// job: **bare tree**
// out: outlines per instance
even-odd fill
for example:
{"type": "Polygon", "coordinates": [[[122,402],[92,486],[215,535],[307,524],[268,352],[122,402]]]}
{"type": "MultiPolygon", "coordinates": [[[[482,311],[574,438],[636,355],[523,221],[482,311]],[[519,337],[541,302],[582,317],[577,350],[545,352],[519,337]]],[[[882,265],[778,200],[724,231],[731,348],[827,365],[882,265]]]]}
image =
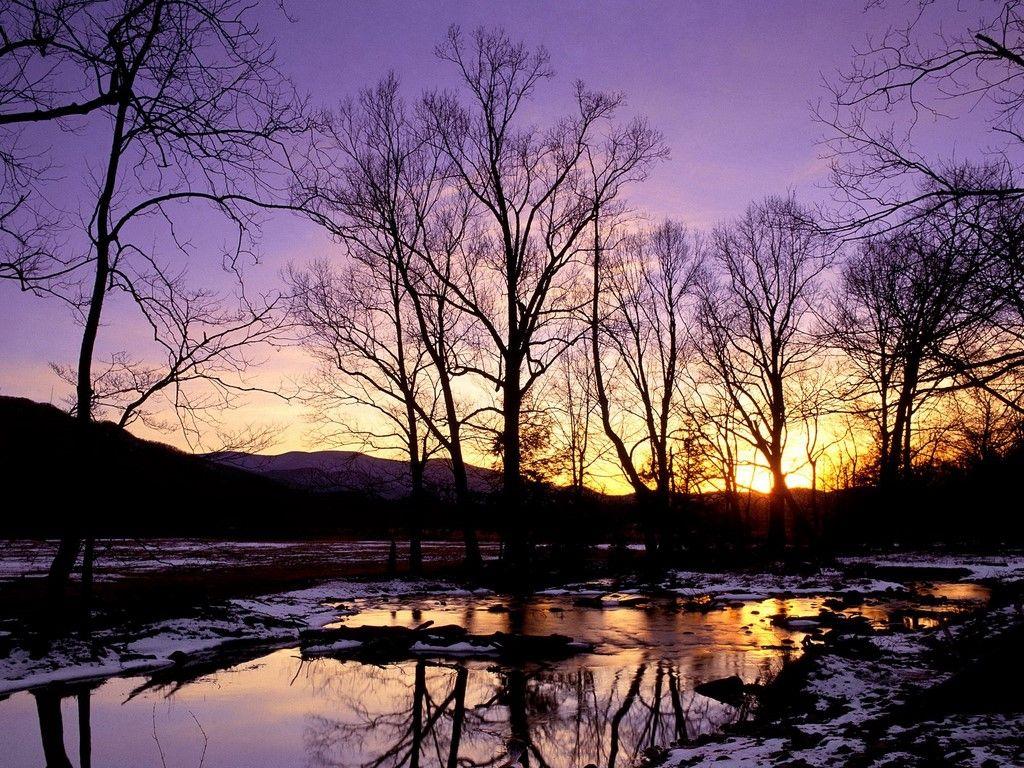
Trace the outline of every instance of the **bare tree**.
{"type": "Polygon", "coordinates": [[[681,439],[685,410],[680,407],[678,382],[687,358],[689,311],[697,269],[696,248],[689,233],[678,223],[666,222],[656,228],[623,238],[616,248],[606,253],[595,230],[590,327],[592,362],[599,411],[606,436],[613,445],[618,462],[644,512],[646,549],[651,558],[658,556],[657,527],[667,516],[675,471],[672,464],[674,445],[681,439]],[[618,412],[613,418],[612,405],[618,412]]]}
{"type": "Polygon", "coordinates": [[[918,220],[953,216],[974,227],[988,254],[988,288],[1004,305],[992,318],[1002,330],[988,354],[969,355],[947,346],[945,364],[955,372],[960,384],[981,388],[1019,411],[1020,405],[997,385],[1022,364],[1019,251],[1022,189],[1018,178],[1024,143],[1021,121],[1024,104],[1023,5],[1017,0],[1004,0],[980,9],[958,8],[953,12],[939,4],[920,2],[907,22],[890,28],[883,36],[869,40],[846,71],[834,78],[826,104],[818,106],[817,115],[826,128],[827,151],[833,163],[833,181],[842,205],[836,224],[852,231],[871,224],[883,230],[907,226],[918,220]],[[956,155],[922,154],[917,137],[923,131],[945,130],[956,137],[956,155]]]}
{"type": "Polygon", "coordinates": [[[560,358],[555,367],[556,378],[552,390],[546,398],[552,400],[557,416],[554,420],[554,440],[558,446],[558,454],[562,459],[562,472],[579,498],[582,494],[592,467],[600,455],[600,449],[595,445],[594,422],[597,407],[589,352],[584,347],[577,345],[567,350],[560,358]]]}
{"type": "Polygon", "coordinates": [[[418,517],[425,502],[424,473],[427,461],[440,447],[427,424],[437,419],[438,397],[430,359],[417,332],[408,299],[390,264],[379,264],[375,256],[365,255],[340,271],[323,262],[316,262],[304,271],[290,270],[288,278],[294,293],[292,312],[296,323],[305,330],[301,340],[321,364],[318,373],[310,383],[320,420],[341,430],[330,437],[345,444],[354,439],[359,449],[402,450],[409,465],[414,524],[411,536],[410,568],[417,573],[422,565],[418,517]],[[372,415],[368,423],[360,423],[349,413],[336,414],[337,409],[354,406],[372,415]]]}
{"type": "MultiPolygon", "coordinates": [[[[258,366],[257,348],[278,344],[285,329],[284,300],[278,295],[264,296],[252,301],[243,295],[234,308],[213,290],[190,288],[181,275],[173,275],[161,266],[153,265],[146,274],[135,274],[121,285],[131,296],[151,331],[152,339],[163,353],[164,360],[157,364],[121,351],[113,354],[93,376],[91,411],[94,418],[108,417],[124,428],[138,421],[157,431],[179,430],[192,450],[225,450],[227,434],[220,425],[220,414],[235,403],[240,393],[269,391],[248,382],[247,372],[258,366]],[[210,438],[218,439],[217,445],[210,445],[210,438]],[[168,411],[175,422],[168,424],[168,411]]],[[[77,381],[76,368],[55,363],[50,367],[72,387],[77,381]]],[[[227,440],[239,450],[239,433],[227,440]]],[[[260,430],[248,430],[251,438],[266,434],[260,430]]],[[[74,399],[69,405],[73,414],[78,408],[74,399]]]]}
{"type": "Polygon", "coordinates": [[[703,362],[737,414],[738,434],[765,459],[772,477],[769,517],[769,542],[777,548],[785,542],[785,509],[797,506],[785,482],[784,455],[790,423],[800,411],[794,382],[801,372],[814,365],[820,345],[811,328],[816,302],[820,296],[822,276],[832,261],[834,246],[813,222],[811,214],[791,197],[772,197],[751,206],[736,223],[716,229],[709,248],[711,271],[702,290],[698,349],[703,362]]]}
{"type": "Polygon", "coordinates": [[[896,224],[909,213],[927,214],[953,200],[1019,198],[1024,191],[1013,179],[1011,172],[1019,166],[1024,139],[1021,123],[1024,104],[1024,17],[1020,0],[989,4],[980,15],[972,7],[957,8],[953,21],[936,18],[950,8],[921,1],[906,23],[890,27],[884,35],[868,40],[848,69],[829,83],[829,98],[815,110],[825,127],[828,153],[833,161],[833,183],[848,207],[842,212],[847,226],[857,227],[883,221],[896,224]],[[925,116],[937,122],[968,118],[985,120],[988,130],[971,130],[978,144],[965,148],[1002,172],[978,175],[951,158],[922,155],[914,145],[925,116]]]}
{"type": "Polygon", "coordinates": [[[846,361],[828,357],[823,354],[817,367],[805,371],[796,381],[798,412],[794,414],[802,422],[803,441],[802,452],[806,467],[810,474],[810,497],[802,524],[802,531],[809,541],[819,539],[824,531],[824,523],[819,505],[819,490],[822,484],[821,463],[835,452],[839,445],[850,436],[848,430],[835,429],[834,417],[843,411],[848,393],[843,385],[846,377],[841,374],[841,367],[846,361]]]}
{"type": "Polygon", "coordinates": [[[401,295],[410,319],[406,333],[415,335],[432,368],[431,376],[441,400],[440,415],[431,413],[432,404],[411,403],[419,411],[425,427],[448,455],[452,466],[457,510],[465,532],[466,560],[469,569],[479,569],[480,557],[472,515],[462,428],[471,414],[464,413],[455,389],[467,353],[466,323],[452,302],[448,280],[470,216],[466,198],[447,184],[446,170],[437,150],[428,143],[423,126],[408,115],[395,76],[387,76],[374,88],[362,91],[357,101],[345,103],[336,115],[329,116],[299,181],[300,195],[309,199],[310,216],[344,242],[352,245],[369,269],[386,278],[388,291],[401,295]]]}
{"type": "Polygon", "coordinates": [[[432,140],[448,161],[456,183],[468,191],[481,215],[475,239],[464,250],[459,273],[446,279],[458,307],[477,323],[490,342],[474,371],[494,388],[502,400],[499,409],[505,513],[510,526],[507,554],[515,562],[526,558],[525,531],[517,523],[522,491],[519,425],[524,399],[535,382],[574,339],[566,325],[580,301],[569,275],[580,262],[581,240],[602,205],[616,197],[624,184],[643,178],[651,162],[664,154],[660,137],[640,120],[620,129],[608,123],[622,102],[621,95],[593,92],[576,83],[573,112],[545,130],[524,124],[521,110],[541,82],[553,76],[546,50],[529,51],[500,31],[477,30],[468,42],[456,26],[437,49],[438,57],[455,65],[471,102],[466,106],[452,93],[430,93],[422,103],[432,140]]]}
{"type": "Polygon", "coordinates": [[[738,537],[744,529],[740,501],[739,471],[741,467],[741,445],[746,443],[737,435],[740,428],[736,412],[731,400],[717,385],[715,378],[694,365],[680,377],[680,384],[686,388],[686,394],[681,401],[691,424],[700,425],[702,434],[698,445],[703,447],[702,457],[707,469],[707,480],[715,482],[722,490],[728,522],[738,537]]]}
{"type": "MultiPolygon", "coordinates": [[[[55,269],[41,268],[43,274],[87,273],[80,295],[71,295],[84,326],[75,377],[77,418],[87,421],[93,419],[95,350],[107,296],[118,291],[135,301],[150,322],[173,323],[176,312],[206,303],[196,294],[176,300],[174,309],[155,310],[169,286],[180,286],[182,269],[157,256],[160,242],[180,261],[186,261],[195,249],[180,231],[195,203],[211,206],[235,229],[234,243],[223,250],[223,266],[240,280],[245,256],[254,255],[251,236],[256,222],[248,205],[275,205],[281,190],[274,188],[271,166],[280,160],[281,138],[304,127],[301,102],[274,66],[273,51],[260,40],[248,4],[239,0],[133,0],[129,2],[59,2],[49,6],[17,1],[4,18],[0,55],[0,125],[7,131],[20,125],[54,123],[63,126],[87,119],[105,143],[102,166],[94,182],[83,180],[88,202],[84,250],[55,269]],[[163,225],[163,237],[154,234],[163,225]]],[[[63,540],[51,572],[56,589],[65,582],[80,545],[80,534],[72,530],[63,540]]],[[[142,372],[138,385],[143,395],[163,380],[167,375],[142,372]]],[[[251,320],[258,325],[267,306],[253,302],[243,326],[251,320]]],[[[220,347],[222,362],[230,366],[238,347],[230,343],[220,347]]],[[[187,364],[169,372],[188,375],[197,369],[187,364]]],[[[171,354],[172,369],[181,356],[171,354]]],[[[18,265],[14,276],[26,274],[18,265]]],[[[197,353],[201,358],[214,344],[197,353]]]]}
{"type": "Polygon", "coordinates": [[[1024,424],[1019,413],[1002,402],[996,397],[981,389],[972,389],[964,392],[958,397],[951,398],[950,409],[955,414],[950,420],[952,424],[952,436],[950,442],[957,461],[961,466],[976,467],[1001,459],[1021,443],[1024,424]]]}
{"type": "Polygon", "coordinates": [[[915,415],[928,398],[957,386],[955,360],[980,360],[995,341],[989,321],[999,303],[984,289],[982,279],[988,258],[979,250],[973,227],[958,216],[947,216],[934,212],[894,232],[865,241],[844,266],[841,289],[833,305],[833,337],[856,369],[854,380],[868,398],[861,412],[874,422],[877,446],[879,482],[884,485],[909,476],[913,467],[915,415]]]}

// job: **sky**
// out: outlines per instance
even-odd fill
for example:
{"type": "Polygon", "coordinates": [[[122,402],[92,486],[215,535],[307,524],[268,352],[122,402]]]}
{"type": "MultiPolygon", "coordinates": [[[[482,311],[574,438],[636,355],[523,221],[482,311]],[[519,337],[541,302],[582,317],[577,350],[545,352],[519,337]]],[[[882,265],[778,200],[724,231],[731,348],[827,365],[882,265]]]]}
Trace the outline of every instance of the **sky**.
{"type": "MultiPolygon", "coordinates": [[[[821,155],[821,127],[812,120],[810,104],[826,95],[821,82],[850,63],[854,47],[913,12],[917,4],[899,1],[865,9],[865,2],[643,2],[321,2],[290,0],[285,17],[273,2],[260,11],[263,34],[276,40],[281,68],[316,105],[331,106],[394,70],[410,100],[427,88],[456,86],[452,67],[434,58],[433,49],[453,22],[468,32],[480,25],[505,27],[514,38],[549,49],[556,78],[542,85],[528,109],[539,124],[566,111],[573,81],[581,78],[589,87],[624,92],[628,101],[621,117],[642,114],[663,133],[672,154],[643,185],[630,191],[630,203],[655,219],[674,217],[700,230],[739,214],[751,200],[790,189],[806,202],[825,201],[828,167],[821,155]]],[[[68,390],[52,373],[48,364],[77,359],[78,330],[69,312],[57,302],[20,293],[13,284],[0,285],[0,393],[60,404],[68,390]]],[[[262,262],[248,272],[256,287],[275,287],[284,267],[321,257],[338,258],[339,249],[311,225],[298,219],[281,217],[266,223],[260,245],[262,262]]],[[[282,429],[274,450],[317,449],[301,406],[253,395],[230,418],[237,424],[274,424],[282,429]]],[[[122,347],[143,349],[147,335],[127,306],[115,302],[109,309],[99,343],[101,355],[122,347]]],[[[74,200],[77,164],[96,167],[88,134],[61,133],[46,137],[66,175],[68,200],[74,200]]],[[[265,353],[259,376],[263,384],[301,380],[312,364],[304,352],[294,348],[265,353]]],[[[190,266],[194,279],[214,284],[223,279],[217,259],[198,260],[190,266]]],[[[950,24],[962,26],[978,6],[938,5],[950,24]]],[[[165,434],[161,438],[180,445],[180,438],[165,434]]]]}

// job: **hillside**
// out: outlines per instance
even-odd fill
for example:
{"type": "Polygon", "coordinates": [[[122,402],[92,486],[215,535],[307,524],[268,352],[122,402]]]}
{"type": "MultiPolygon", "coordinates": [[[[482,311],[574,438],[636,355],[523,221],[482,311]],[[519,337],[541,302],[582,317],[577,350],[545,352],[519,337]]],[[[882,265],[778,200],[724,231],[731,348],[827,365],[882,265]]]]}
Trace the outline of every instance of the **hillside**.
{"type": "MultiPolygon", "coordinates": [[[[311,452],[294,451],[276,455],[257,455],[234,452],[211,454],[207,458],[222,465],[243,469],[281,482],[295,488],[316,492],[355,492],[386,499],[401,499],[411,492],[411,477],[407,461],[373,456],[353,451],[328,450],[311,452]]],[[[434,459],[428,461],[425,471],[425,482],[429,490],[442,498],[452,489],[452,476],[448,464],[444,460],[434,459]]],[[[477,493],[486,493],[498,488],[501,476],[494,470],[470,466],[468,470],[470,489],[477,493]]]]}
{"type": "Polygon", "coordinates": [[[109,422],[83,423],[58,408],[25,399],[0,396],[0,464],[6,495],[31,499],[31,508],[11,504],[0,520],[0,535],[54,535],[69,521],[89,519],[97,532],[186,534],[265,533],[333,529],[358,516],[362,499],[337,494],[327,499],[234,467],[216,464],[160,443],[142,440],[109,422]]]}

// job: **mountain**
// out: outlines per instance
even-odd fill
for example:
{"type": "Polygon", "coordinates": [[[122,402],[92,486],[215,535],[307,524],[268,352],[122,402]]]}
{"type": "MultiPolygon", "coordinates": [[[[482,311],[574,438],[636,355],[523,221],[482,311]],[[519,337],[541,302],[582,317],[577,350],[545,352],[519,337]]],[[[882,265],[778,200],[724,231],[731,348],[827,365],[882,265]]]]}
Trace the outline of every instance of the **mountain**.
{"type": "MultiPolygon", "coordinates": [[[[274,455],[261,455],[232,452],[211,454],[206,457],[218,464],[243,469],[261,476],[273,479],[293,488],[316,492],[354,492],[385,499],[400,499],[411,492],[411,475],[407,461],[373,456],[353,451],[327,450],[311,452],[295,451],[274,455]]],[[[424,473],[425,485],[442,498],[451,492],[453,482],[450,467],[445,460],[432,459],[427,462],[424,473]]],[[[498,487],[500,476],[496,471],[469,465],[467,469],[470,490],[479,493],[487,493],[498,487]]]]}
{"type": "Polygon", "coordinates": [[[368,502],[354,494],[315,494],[238,468],[211,462],[162,443],[143,440],[109,422],[82,422],[56,407],[21,398],[0,396],[0,479],[9,502],[0,518],[0,535],[52,535],[87,522],[96,533],[189,535],[270,534],[328,531],[361,520],[368,502]]]}

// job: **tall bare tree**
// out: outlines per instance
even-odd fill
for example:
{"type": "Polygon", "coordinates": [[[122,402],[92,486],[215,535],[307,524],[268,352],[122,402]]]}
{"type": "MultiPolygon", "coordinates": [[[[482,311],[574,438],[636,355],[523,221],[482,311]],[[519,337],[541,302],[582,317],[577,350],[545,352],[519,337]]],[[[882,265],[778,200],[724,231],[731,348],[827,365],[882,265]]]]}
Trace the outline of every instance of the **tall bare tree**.
{"type": "Polygon", "coordinates": [[[456,183],[468,191],[480,215],[474,241],[466,246],[458,274],[444,278],[458,307],[477,323],[489,342],[474,370],[501,396],[499,409],[505,515],[509,525],[507,555],[515,562],[526,558],[526,531],[518,521],[523,489],[519,429],[524,400],[535,382],[573,340],[572,331],[566,327],[581,298],[569,276],[579,264],[586,230],[603,204],[615,198],[626,183],[644,178],[651,162],[664,154],[660,136],[638,120],[621,129],[610,123],[623,97],[591,91],[576,83],[573,111],[545,130],[525,123],[521,112],[539,85],[553,75],[546,50],[529,51],[502,31],[479,29],[468,39],[454,26],[436,54],[456,67],[469,100],[468,105],[450,92],[437,92],[427,95],[422,106],[432,141],[446,159],[456,183]]]}
{"type": "Polygon", "coordinates": [[[865,240],[844,265],[841,288],[833,305],[833,337],[856,369],[856,380],[868,396],[864,412],[874,423],[877,443],[879,482],[884,485],[909,476],[913,468],[914,416],[926,399],[958,385],[957,378],[963,367],[959,361],[979,361],[989,355],[1000,334],[990,323],[1001,302],[984,287],[989,258],[980,246],[971,222],[945,208],[917,217],[898,231],[865,240]]]}
{"type": "MultiPolygon", "coordinates": [[[[171,324],[176,311],[203,303],[196,295],[159,310],[168,286],[178,286],[184,263],[192,254],[191,240],[182,233],[196,204],[212,207],[235,231],[234,244],[222,250],[223,265],[240,279],[246,255],[254,255],[251,236],[256,222],[250,205],[279,205],[282,190],[274,187],[271,166],[280,161],[281,138],[304,127],[301,101],[275,67],[272,49],[262,42],[252,19],[252,6],[240,0],[131,0],[127,2],[59,2],[46,6],[19,1],[8,7],[17,37],[5,33],[0,56],[4,68],[0,81],[0,126],[7,130],[29,124],[87,125],[103,154],[95,180],[82,179],[87,207],[83,249],[69,262],[84,277],[80,295],[71,296],[80,313],[83,329],[75,377],[77,418],[87,421],[93,419],[95,352],[107,297],[120,292],[137,304],[150,321],[157,314],[171,324]],[[162,247],[173,256],[165,259],[157,252],[162,247]]],[[[61,585],[72,567],[82,539],[78,531],[69,531],[51,568],[53,585],[61,585]]],[[[258,323],[268,305],[244,299],[241,305],[250,311],[248,319],[258,323]]],[[[149,373],[141,389],[148,390],[166,375],[149,373]]],[[[67,272],[63,262],[57,269],[41,268],[44,274],[67,272]]],[[[171,355],[171,379],[181,356],[171,355]]],[[[220,347],[226,360],[237,347],[220,347]]]]}
{"type": "Polygon", "coordinates": [[[846,207],[842,214],[846,226],[858,227],[877,222],[896,225],[910,213],[927,214],[952,200],[1020,198],[1024,190],[1012,177],[1024,156],[1024,111],[1024,5],[1018,0],[1007,0],[975,7],[958,7],[950,20],[947,5],[919,2],[905,23],[893,25],[858,51],[850,67],[829,83],[829,96],[815,110],[826,131],[827,151],[833,162],[833,183],[846,207]],[[998,175],[965,173],[962,161],[921,153],[916,137],[925,130],[922,115],[935,119],[927,122],[953,128],[952,120],[984,121],[984,128],[973,124],[957,154],[1000,169],[998,175]]]}
{"type": "Polygon", "coordinates": [[[668,513],[674,473],[672,462],[674,446],[683,436],[682,429],[686,414],[680,403],[679,379],[686,362],[694,283],[698,272],[695,246],[690,234],[679,224],[668,221],[655,228],[622,238],[615,248],[605,252],[595,223],[595,234],[590,322],[590,339],[596,394],[604,432],[613,446],[619,464],[644,512],[646,550],[651,558],[658,554],[657,527],[668,513]]]}
{"type": "Polygon", "coordinates": [[[797,506],[787,486],[784,459],[789,426],[799,409],[799,390],[792,385],[801,372],[814,365],[820,345],[812,327],[816,304],[820,297],[822,277],[832,261],[834,246],[814,223],[811,213],[790,197],[772,197],[750,206],[740,220],[715,230],[709,248],[710,271],[702,288],[698,350],[703,362],[737,414],[738,433],[766,462],[772,478],[769,514],[769,543],[778,548],[785,542],[785,509],[797,506]]]}
{"type": "Polygon", "coordinates": [[[463,429],[470,414],[464,413],[457,392],[457,378],[463,373],[462,362],[468,353],[467,324],[451,299],[450,281],[454,257],[465,234],[470,212],[466,196],[446,182],[446,167],[436,148],[430,144],[422,123],[409,114],[400,94],[398,80],[391,74],[373,88],[364,90],[355,101],[344,103],[338,113],[328,117],[303,173],[299,177],[300,196],[307,198],[311,217],[352,248],[368,269],[385,279],[387,290],[400,296],[409,313],[406,334],[414,335],[432,370],[430,375],[440,399],[440,414],[433,414],[433,404],[413,402],[426,428],[448,455],[452,466],[456,503],[465,533],[467,566],[476,570],[481,563],[472,515],[463,429]]]}
{"type": "Polygon", "coordinates": [[[424,471],[427,462],[440,446],[433,436],[439,399],[430,358],[418,333],[408,297],[394,273],[393,263],[379,263],[375,255],[366,255],[340,270],[318,261],[302,271],[292,269],[287,278],[293,289],[293,318],[304,331],[302,341],[320,363],[319,371],[312,381],[313,401],[329,431],[334,424],[342,431],[331,436],[346,445],[354,439],[359,449],[402,450],[409,466],[413,523],[410,539],[410,569],[418,573],[422,564],[419,516],[425,503],[424,471]],[[358,422],[350,412],[337,415],[337,409],[354,407],[370,414],[369,423],[358,422]]]}

